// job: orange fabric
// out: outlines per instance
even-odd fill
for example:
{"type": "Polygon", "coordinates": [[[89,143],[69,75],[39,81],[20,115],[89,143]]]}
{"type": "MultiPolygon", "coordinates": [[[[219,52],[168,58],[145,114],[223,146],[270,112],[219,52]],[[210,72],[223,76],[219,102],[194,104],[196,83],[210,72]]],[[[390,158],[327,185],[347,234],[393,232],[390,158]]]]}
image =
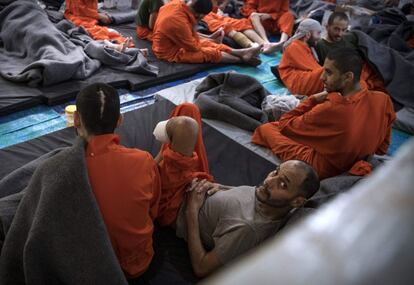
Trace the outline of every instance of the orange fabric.
{"type": "Polygon", "coordinates": [[[312,95],[293,110],[283,115],[278,122],[264,124],[256,129],[252,139],[253,143],[265,146],[271,149],[273,153],[283,160],[300,159],[312,165],[322,179],[338,175],[348,170],[357,162],[375,153],[380,154],[386,154],[391,138],[391,126],[396,116],[389,96],[381,92],[369,91],[364,89],[359,92],[350,96],[344,97],[337,93],[330,93],[324,103],[318,103],[312,95]]]}
{"type": "Polygon", "coordinates": [[[323,67],[319,65],[319,64],[313,55],[311,50],[307,44],[299,40],[294,40],[284,51],[279,66],[279,73],[282,80],[291,93],[302,95],[312,95],[324,90],[324,86],[320,78],[323,72],[323,67]]]}
{"type": "Polygon", "coordinates": [[[90,183],[107,229],[113,247],[122,268],[127,276],[132,278],[140,275],[148,268],[154,253],[152,245],[153,221],[158,216],[158,206],[161,193],[161,182],[156,163],[149,153],[136,149],[130,149],[119,145],[119,136],[111,134],[93,137],[88,143],[86,154],[86,161],[90,183]]]}
{"type": "Polygon", "coordinates": [[[350,171],[348,173],[355,176],[365,176],[371,173],[373,169],[373,167],[369,162],[361,160],[354,164],[350,171]]]}
{"type": "Polygon", "coordinates": [[[236,31],[238,32],[247,30],[252,29],[254,29],[250,19],[236,19],[229,17],[225,16],[221,16],[213,12],[211,12],[203,18],[204,22],[206,22],[207,25],[210,32],[214,32],[218,30],[219,28],[223,28],[225,33],[226,34],[227,34],[232,31],[236,31]]]}
{"type": "Polygon", "coordinates": [[[194,152],[192,157],[183,156],[179,153],[175,152],[171,149],[169,144],[164,144],[162,147],[163,160],[159,163],[162,185],[162,190],[158,220],[161,225],[171,225],[176,219],[179,209],[184,198],[186,188],[193,179],[197,177],[203,179],[213,180],[213,177],[209,174],[208,161],[202,137],[201,122],[201,116],[197,105],[186,103],[178,106],[174,109],[170,117],[181,116],[186,116],[191,117],[197,121],[199,125],[199,130],[194,152]]]}
{"type": "Polygon", "coordinates": [[[197,21],[195,17],[188,6],[180,1],[173,1],[161,7],[153,30],[153,53],[160,59],[172,62],[195,63],[213,62],[214,63],[220,62],[221,58],[221,52],[232,52],[231,48],[222,44],[217,44],[207,40],[200,38],[194,28],[197,21]]]}
{"type": "Polygon", "coordinates": [[[361,71],[360,83],[362,87],[368,89],[368,90],[379,91],[386,93],[388,92],[385,88],[384,82],[383,80],[373,68],[372,69],[366,61],[363,66],[362,73],[361,71]]]}
{"type": "Polygon", "coordinates": [[[147,40],[152,41],[153,33],[154,32],[146,27],[141,26],[137,26],[136,31],[138,38],[145,40],[147,40]]]}
{"type": "MultiPolygon", "coordinates": [[[[66,0],[66,7],[64,15],[66,19],[72,21],[75,25],[79,26],[83,26],[91,36],[94,40],[107,40],[114,41],[114,40],[118,43],[123,43],[126,39],[118,33],[110,31],[105,27],[98,25],[98,21],[99,17],[97,9],[98,1],[96,0],[66,0]]],[[[132,42],[130,46],[133,46],[132,42]]]]}
{"type": "Polygon", "coordinates": [[[291,36],[292,34],[294,23],[294,17],[289,11],[289,1],[287,0],[245,0],[243,7],[241,9],[241,14],[246,17],[249,17],[253,12],[270,14],[272,18],[271,20],[267,20],[263,22],[263,25],[268,32],[273,33],[279,32],[283,32],[291,36]]]}

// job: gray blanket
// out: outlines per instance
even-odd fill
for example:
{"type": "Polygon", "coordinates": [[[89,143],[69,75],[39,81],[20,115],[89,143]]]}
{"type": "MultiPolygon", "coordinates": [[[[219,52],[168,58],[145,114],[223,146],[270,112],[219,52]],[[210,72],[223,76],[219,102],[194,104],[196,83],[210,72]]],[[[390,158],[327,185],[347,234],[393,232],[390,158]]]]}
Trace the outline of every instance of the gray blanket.
{"type": "Polygon", "coordinates": [[[386,88],[392,98],[405,107],[414,108],[414,97],[412,93],[414,89],[414,62],[414,51],[407,53],[401,53],[396,50],[385,45],[377,42],[368,35],[360,31],[352,31],[358,37],[358,46],[370,63],[379,73],[383,79],[386,88]]]}
{"type": "Polygon", "coordinates": [[[41,85],[46,86],[69,80],[86,79],[99,69],[102,63],[121,70],[148,75],[157,75],[158,68],[149,64],[144,56],[136,49],[131,49],[126,53],[121,53],[105,47],[103,43],[94,41],[89,36],[84,29],[76,27],[71,23],[65,20],[58,23],[56,27],[51,23],[46,14],[39,5],[29,0],[22,0],[13,2],[0,11],[0,75],[9,80],[16,82],[23,82],[31,86],[41,85]]]}
{"type": "Polygon", "coordinates": [[[269,93],[257,80],[249,76],[232,72],[224,73],[211,74],[202,81],[196,90],[195,97],[195,103],[200,109],[202,117],[209,119],[218,120],[226,122],[246,130],[252,131],[262,124],[267,122],[267,118],[261,109],[262,102],[269,93]]]}
{"type": "Polygon", "coordinates": [[[15,216],[5,239],[0,258],[0,284],[128,284],[113,251],[105,226],[89,184],[84,156],[84,142],[79,138],[74,146],[61,151],[39,165],[32,177],[18,208],[15,216]]]}

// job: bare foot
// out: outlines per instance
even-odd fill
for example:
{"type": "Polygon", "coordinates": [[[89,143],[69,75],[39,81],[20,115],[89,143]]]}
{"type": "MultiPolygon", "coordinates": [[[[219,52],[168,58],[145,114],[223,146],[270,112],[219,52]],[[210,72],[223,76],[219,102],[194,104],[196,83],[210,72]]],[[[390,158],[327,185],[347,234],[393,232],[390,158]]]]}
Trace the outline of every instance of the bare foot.
{"type": "Polygon", "coordinates": [[[251,58],[247,61],[245,61],[245,63],[254,67],[255,67],[261,64],[262,62],[258,56],[256,56],[251,58]]]}
{"type": "MultiPolygon", "coordinates": [[[[249,64],[252,62],[258,63],[257,58],[260,62],[260,59],[258,59],[258,56],[261,51],[262,47],[262,45],[259,45],[257,46],[244,49],[242,56],[241,54],[241,59],[245,62],[249,64]]],[[[258,65],[257,63],[255,66],[258,65]]]]}
{"type": "Polygon", "coordinates": [[[149,50],[146,48],[142,49],[140,49],[140,52],[146,57],[150,56],[149,55],[149,50]]]}
{"type": "Polygon", "coordinates": [[[271,54],[275,52],[280,51],[282,49],[283,45],[284,42],[279,42],[275,43],[270,43],[264,44],[263,49],[263,53],[266,54],[271,54]]]}
{"type": "Polygon", "coordinates": [[[221,28],[216,31],[216,32],[211,35],[210,36],[211,40],[219,44],[221,44],[225,35],[225,33],[223,29],[224,28],[221,28]]]}

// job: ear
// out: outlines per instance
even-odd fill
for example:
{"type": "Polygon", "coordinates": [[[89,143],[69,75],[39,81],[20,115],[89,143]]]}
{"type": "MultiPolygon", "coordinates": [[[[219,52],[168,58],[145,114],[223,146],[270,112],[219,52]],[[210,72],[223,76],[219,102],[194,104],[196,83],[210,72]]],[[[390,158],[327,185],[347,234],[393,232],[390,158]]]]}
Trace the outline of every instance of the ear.
{"type": "Polygon", "coordinates": [[[349,71],[350,72],[347,72],[343,75],[345,75],[345,79],[351,83],[355,82],[354,81],[354,73],[349,71]]]}
{"type": "Polygon", "coordinates": [[[120,114],[118,119],[117,126],[117,127],[121,126],[124,120],[123,114],[120,114]]]}
{"type": "Polygon", "coordinates": [[[81,127],[81,119],[78,111],[75,111],[74,114],[74,126],[76,129],[80,129],[81,127]]]}
{"type": "Polygon", "coordinates": [[[295,198],[291,201],[291,207],[295,208],[299,208],[303,206],[305,204],[306,200],[306,198],[302,196],[299,196],[295,198]]]}

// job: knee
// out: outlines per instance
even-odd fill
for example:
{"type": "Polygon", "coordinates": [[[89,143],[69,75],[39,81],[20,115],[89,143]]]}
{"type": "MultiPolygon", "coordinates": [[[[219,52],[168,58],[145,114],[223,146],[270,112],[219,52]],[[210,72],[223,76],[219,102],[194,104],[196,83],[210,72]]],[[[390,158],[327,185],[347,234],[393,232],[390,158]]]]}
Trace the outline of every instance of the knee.
{"type": "Polygon", "coordinates": [[[251,13],[250,17],[251,21],[260,21],[260,15],[258,13],[254,12],[252,13],[251,13]]]}

